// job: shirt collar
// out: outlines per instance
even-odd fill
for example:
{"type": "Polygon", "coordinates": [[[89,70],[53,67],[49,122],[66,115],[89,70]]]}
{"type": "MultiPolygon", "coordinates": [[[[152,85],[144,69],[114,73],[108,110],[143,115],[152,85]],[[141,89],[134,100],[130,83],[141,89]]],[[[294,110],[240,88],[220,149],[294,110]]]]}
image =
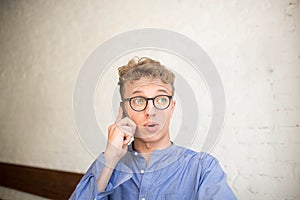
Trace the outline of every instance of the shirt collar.
{"type": "MultiPolygon", "coordinates": [[[[177,146],[172,142],[171,141],[171,146],[168,147],[160,150],[156,150],[152,152],[150,160],[147,167],[146,168],[147,171],[151,171],[158,170],[162,168],[166,167],[170,164],[176,161],[181,152],[179,147],[177,146]]],[[[128,151],[126,156],[127,158],[123,160],[128,167],[135,171],[136,170],[140,170],[137,168],[145,168],[146,162],[144,158],[133,148],[133,143],[131,143],[128,147],[128,151]]]]}
{"type": "MultiPolygon", "coordinates": [[[[158,150],[154,150],[152,153],[152,155],[154,154],[158,154],[162,155],[169,154],[176,145],[171,141],[171,145],[163,149],[158,150]]],[[[128,151],[131,152],[136,153],[134,152],[138,153],[140,153],[135,150],[133,144],[134,146],[134,140],[128,147],[128,151]]]]}

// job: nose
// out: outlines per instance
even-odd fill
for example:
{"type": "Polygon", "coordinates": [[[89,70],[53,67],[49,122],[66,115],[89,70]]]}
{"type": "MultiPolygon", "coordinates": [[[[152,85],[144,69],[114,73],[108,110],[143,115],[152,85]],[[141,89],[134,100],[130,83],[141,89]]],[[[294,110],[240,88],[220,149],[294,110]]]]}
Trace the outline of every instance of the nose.
{"type": "Polygon", "coordinates": [[[148,104],[146,108],[145,107],[145,112],[146,116],[154,116],[156,111],[156,110],[153,104],[153,101],[148,101],[148,104]]]}

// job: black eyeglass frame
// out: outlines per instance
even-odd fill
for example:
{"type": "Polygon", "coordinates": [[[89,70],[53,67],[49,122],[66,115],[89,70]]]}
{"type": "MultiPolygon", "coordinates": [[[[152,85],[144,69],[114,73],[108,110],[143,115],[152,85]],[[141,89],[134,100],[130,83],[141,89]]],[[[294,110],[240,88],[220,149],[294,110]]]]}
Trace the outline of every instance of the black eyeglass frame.
{"type": "Polygon", "coordinates": [[[172,98],[173,98],[173,96],[167,95],[158,95],[158,96],[151,98],[146,98],[142,96],[137,96],[129,98],[126,98],[122,99],[122,103],[127,102],[125,101],[129,101],[129,104],[131,108],[132,109],[137,112],[139,112],[143,111],[147,108],[148,104],[148,101],[151,100],[152,100],[152,102],[155,108],[159,110],[164,110],[168,108],[170,106],[172,98]],[[142,98],[146,100],[146,104],[144,109],[140,110],[137,110],[132,107],[131,103],[132,99],[134,99],[135,98],[142,98]],[[157,107],[154,102],[156,102],[153,100],[157,98],[158,97],[162,97],[160,96],[168,97],[169,101],[168,105],[164,108],[162,109],[157,107]]]}

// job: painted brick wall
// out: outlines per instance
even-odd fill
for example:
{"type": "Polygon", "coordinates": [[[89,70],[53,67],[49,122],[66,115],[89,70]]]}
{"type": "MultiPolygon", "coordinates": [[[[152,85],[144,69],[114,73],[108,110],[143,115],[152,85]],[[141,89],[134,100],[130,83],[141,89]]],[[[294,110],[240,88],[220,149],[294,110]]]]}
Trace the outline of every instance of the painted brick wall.
{"type": "MultiPolygon", "coordinates": [[[[49,168],[80,172],[85,172],[93,159],[81,143],[75,129],[72,110],[72,94],[77,75],[82,64],[91,52],[103,42],[120,33],[138,28],[153,27],[173,30],[188,36],[203,47],[215,64],[222,79],[226,95],[226,117],[221,138],[211,153],[219,159],[228,176],[228,181],[239,199],[300,199],[300,162],[298,154],[300,153],[300,63],[300,14],[299,1],[294,0],[258,1],[245,0],[241,1],[231,0],[221,3],[217,1],[95,1],[56,1],[36,0],[17,1],[1,0],[0,5],[0,95],[0,161],[49,168]]],[[[20,198],[20,193],[8,192],[0,188],[0,198],[20,198]]],[[[192,147],[197,149],[197,143],[192,147]]]]}

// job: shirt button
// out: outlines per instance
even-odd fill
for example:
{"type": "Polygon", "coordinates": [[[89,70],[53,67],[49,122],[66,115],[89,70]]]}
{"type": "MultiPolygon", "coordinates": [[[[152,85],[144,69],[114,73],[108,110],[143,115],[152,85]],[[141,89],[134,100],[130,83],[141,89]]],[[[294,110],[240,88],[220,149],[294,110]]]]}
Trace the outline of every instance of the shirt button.
{"type": "Polygon", "coordinates": [[[145,171],[143,170],[141,170],[142,175],[145,171]]]}
{"type": "Polygon", "coordinates": [[[133,154],[137,156],[139,154],[137,152],[133,152],[135,153],[133,154]]]}
{"type": "Polygon", "coordinates": [[[140,199],[143,200],[147,200],[144,198],[140,199]]]}

